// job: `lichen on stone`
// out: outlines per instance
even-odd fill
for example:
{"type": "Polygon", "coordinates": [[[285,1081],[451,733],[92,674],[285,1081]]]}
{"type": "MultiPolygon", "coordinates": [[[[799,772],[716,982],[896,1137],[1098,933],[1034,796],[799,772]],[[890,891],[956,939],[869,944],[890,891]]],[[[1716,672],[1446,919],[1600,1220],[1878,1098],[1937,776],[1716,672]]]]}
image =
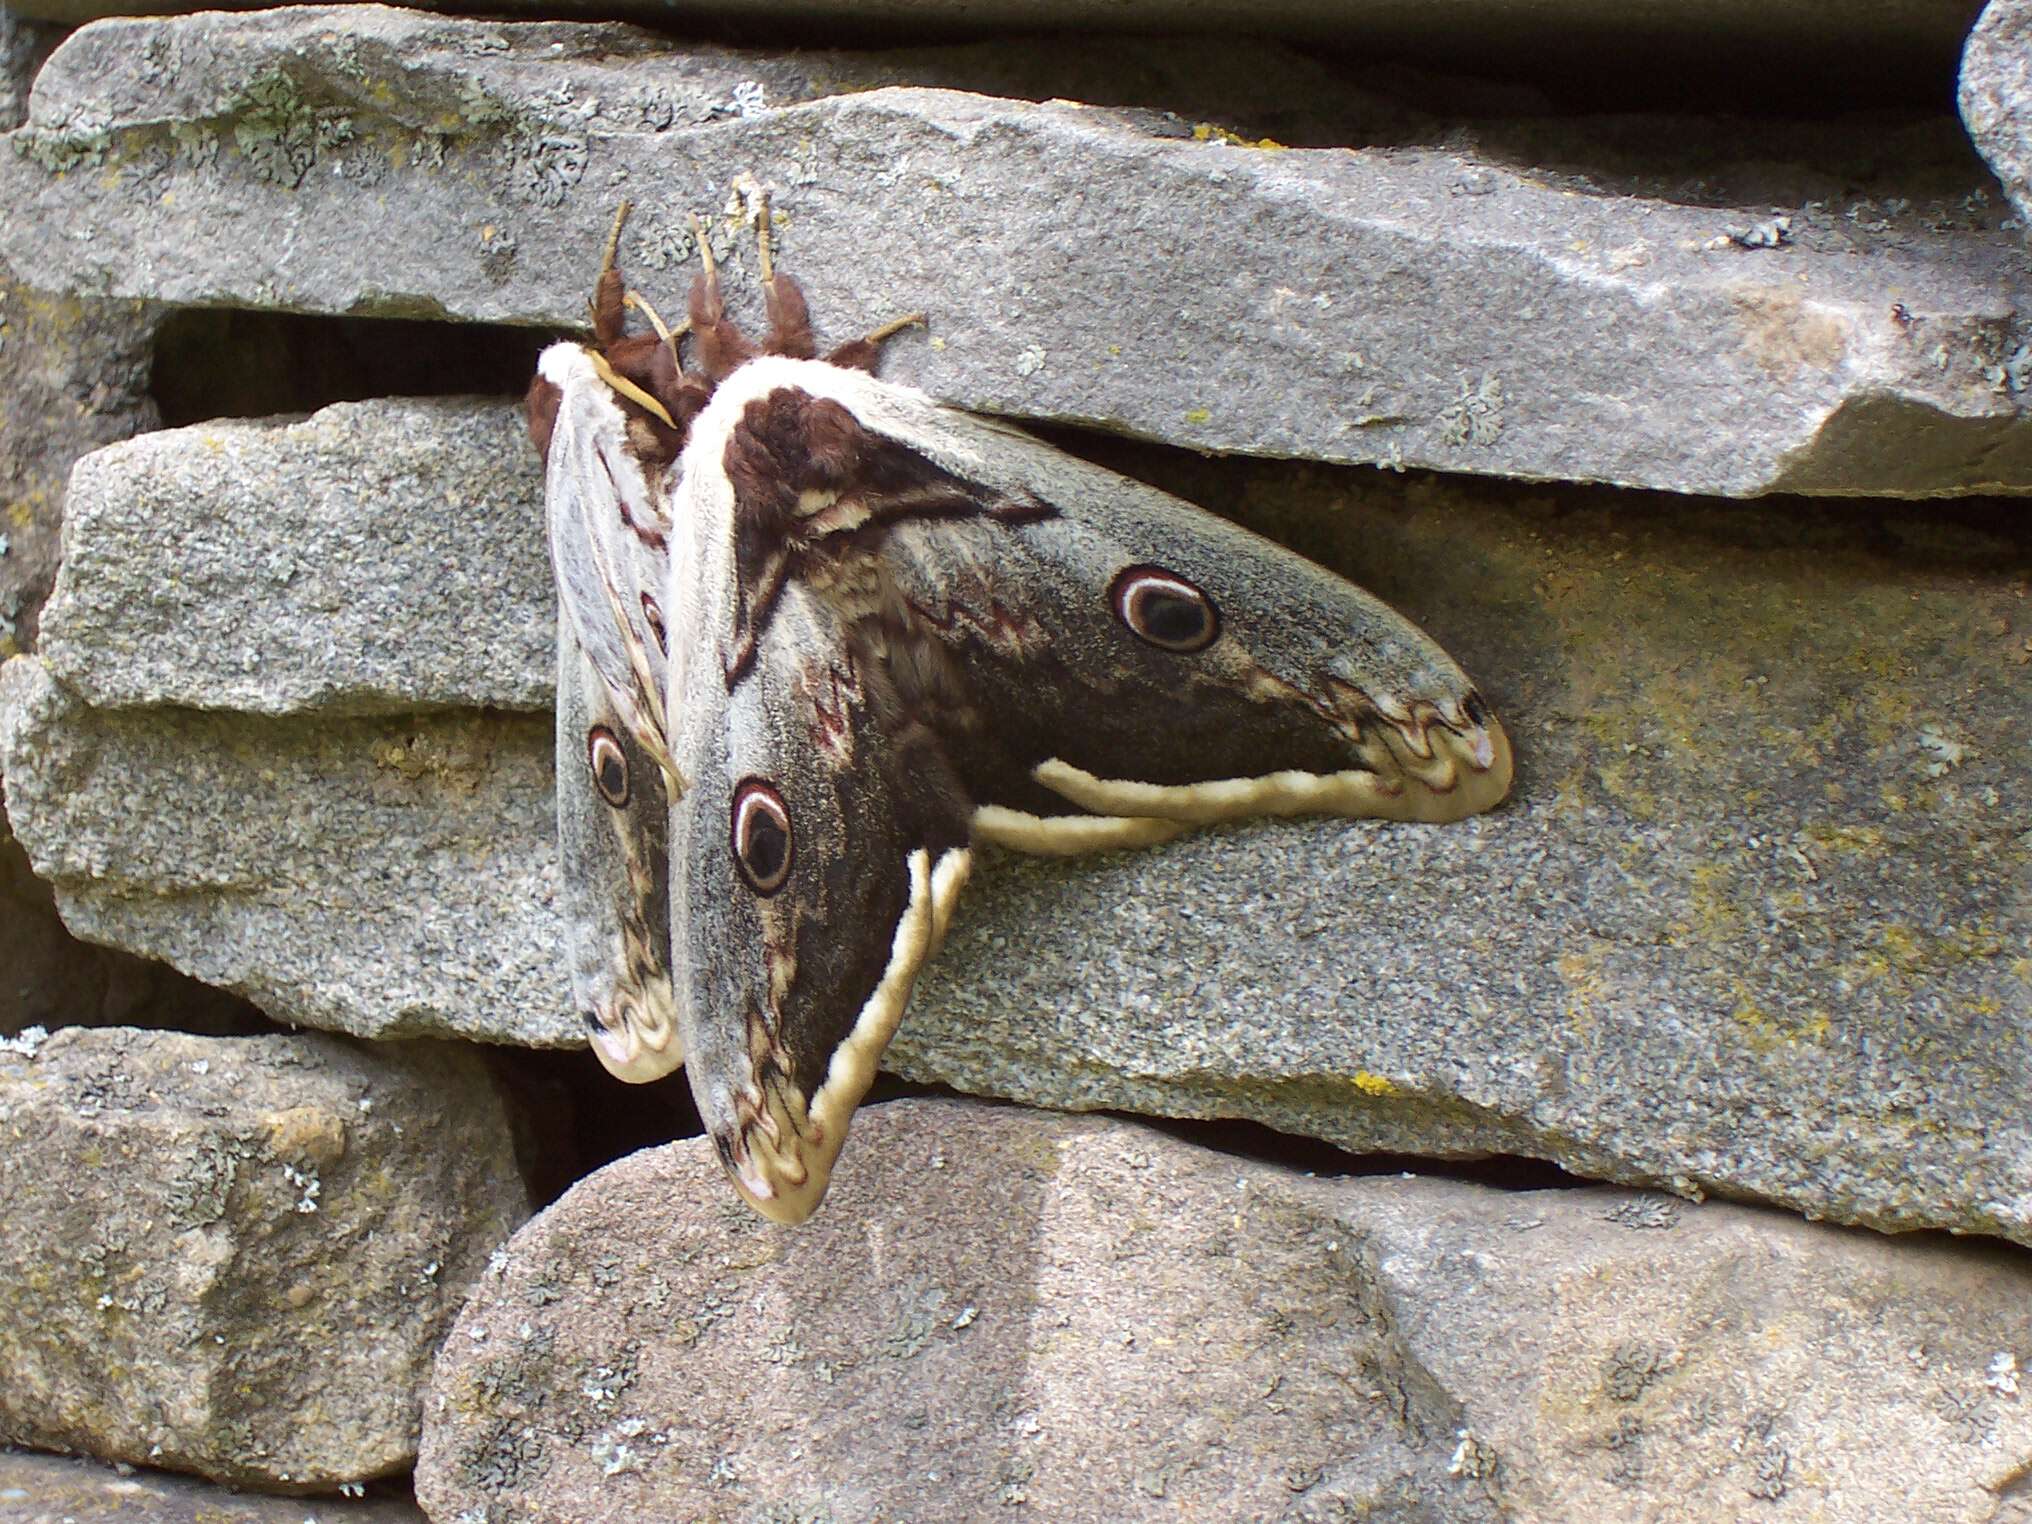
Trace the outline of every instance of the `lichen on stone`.
{"type": "Polygon", "coordinates": [[[233,102],[233,138],[258,178],[292,189],[300,185],[321,151],[350,141],[356,136],[352,118],[336,108],[312,106],[292,78],[278,70],[270,70],[251,81],[233,102]]]}
{"type": "Polygon", "coordinates": [[[54,127],[24,127],[11,134],[16,152],[34,162],[50,173],[60,174],[76,168],[96,168],[102,166],[112,145],[111,117],[105,112],[90,108],[76,108],[54,127]]]}
{"type": "Polygon", "coordinates": [[[546,208],[560,206],[585,173],[589,152],[585,138],[547,124],[525,122],[517,124],[503,136],[497,148],[497,157],[508,191],[525,201],[546,208]]]}
{"type": "Polygon", "coordinates": [[[1500,379],[1491,374],[1485,374],[1472,385],[1465,375],[1460,377],[1457,397],[1437,415],[1446,443],[1457,448],[1469,444],[1485,448],[1496,443],[1504,428],[1504,391],[1500,379]]]}

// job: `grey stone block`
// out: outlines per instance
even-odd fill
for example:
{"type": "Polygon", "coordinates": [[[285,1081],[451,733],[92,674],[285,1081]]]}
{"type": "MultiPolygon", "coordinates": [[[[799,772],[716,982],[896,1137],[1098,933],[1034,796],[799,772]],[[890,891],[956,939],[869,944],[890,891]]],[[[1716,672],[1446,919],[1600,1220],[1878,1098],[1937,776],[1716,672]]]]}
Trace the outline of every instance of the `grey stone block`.
{"type": "Polygon", "coordinates": [[[555,903],[550,719],[469,711],[320,723],[178,710],[93,711],[55,681],[35,657],[0,667],[0,745],[16,828],[39,873],[54,881],[66,924],[80,936],[146,953],[252,1000],[278,1019],[378,1038],[443,1035],[560,1046],[582,1040],[561,962],[562,932],[555,903]]]}
{"type": "Polygon", "coordinates": [[[1138,1125],[952,1102],[902,1102],[866,1109],[856,1123],[856,1163],[814,1223],[785,1231],[734,1206],[704,1139],[634,1154],[584,1181],[522,1230],[477,1287],[434,1373],[418,1474],[419,1497],[437,1519],[843,1517],[970,1521],[1016,1509],[1057,1520],[1385,1518],[1446,1524],[1752,1518],[1870,1524],[1892,1517],[1983,1521],[2032,1457],[2032,1413],[2018,1390],[2018,1362],[2032,1341],[2032,1271],[2002,1247],[1887,1240],[1758,1210],[1599,1189],[1515,1193],[1413,1177],[1316,1180],[1201,1149],[1138,1125]]]}
{"type": "Polygon", "coordinates": [[[0,1429],[8,1439],[282,1490],[322,1490],[403,1470],[413,1456],[422,1385],[450,1318],[491,1252],[528,1214],[501,1098],[476,1056],[432,1045],[367,1049],[323,1035],[218,1039],[117,1028],[68,1031],[0,1053],[0,1282],[8,1287],[0,1429]]]}
{"type": "MultiPolygon", "coordinates": [[[[1949,157],[1880,122],[1829,163],[1768,172],[1787,145],[1759,142],[1734,166],[1709,147],[1701,173],[1651,184],[1613,174],[1615,134],[1568,139],[1552,158],[1508,158],[1501,140],[1369,133],[1354,148],[1278,151],[1223,121],[894,87],[865,65],[685,50],[626,29],[454,21],[355,6],[96,24],[71,37],[38,78],[29,120],[0,159],[0,254],[84,290],[176,302],[543,324],[576,323],[614,203],[631,196],[643,210],[624,251],[634,278],[676,305],[691,259],[686,214],[715,213],[714,239],[745,261],[744,186],[774,186],[785,261],[806,284],[822,327],[840,337],[914,307],[932,313],[934,339],[895,345],[892,373],[971,409],[1097,425],[1194,449],[1750,495],[1777,490],[1927,496],[2032,486],[2032,434],[2025,421],[2026,267],[1966,150],[1949,157]]],[[[1690,144],[1722,130],[1697,121],[1673,127],[1690,144]]]]}
{"type": "Polygon", "coordinates": [[[2032,229],[2032,6],[2021,0],[1991,0],[1965,44],[1959,79],[1959,108],[1972,140],[1995,174],[2017,215],[2021,229],[2032,229]]]}
{"type": "Polygon", "coordinates": [[[548,708],[556,659],[539,466],[518,415],[496,401],[423,400],[331,406],[304,422],[221,422],[149,434],[84,459],[72,477],[66,561],[41,648],[54,673],[92,704],[108,707],[161,704],[269,715],[318,710],[338,714],[395,713],[442,705],[548,708]]]}

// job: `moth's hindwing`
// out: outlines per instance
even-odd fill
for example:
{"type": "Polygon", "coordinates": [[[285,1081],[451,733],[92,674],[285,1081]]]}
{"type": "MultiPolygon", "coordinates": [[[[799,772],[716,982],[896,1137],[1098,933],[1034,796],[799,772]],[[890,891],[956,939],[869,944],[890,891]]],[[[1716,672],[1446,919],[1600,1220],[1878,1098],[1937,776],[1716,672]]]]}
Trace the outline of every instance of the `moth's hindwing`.
{"type": "Polygon", "coordinates": [[[637,742],[565,623],[560,626],[557,708],[556,793],[560,878],[574,997],[596,1053],[605,1067],[624,1081],[644,1082],[664,1076],[684,1062],[670,975],[668,799],[660,766],[637,742]]]}
{"type": "Polygon", "coordinates": [[[560,389],[546,462],[546,511],[550,552],[562,620],[571,626],[583,651],[639,744],[667,764],[668,736],[664,713],[669,635],[662,606],[669,565],[669,507],[662,473],[652,474],[629,444],[627,417],[589,352],[576,343],[560,343],[546,350],[539,363],[539,377],[560,389]]]}
{"type": "Polygon", "coordinates": [[[599,1059],[618,1077],[639,1083],[666,1075],[684,1061],[671,985],[667,855],[669,750],[663,715],[667,636],[661,613],[668,563],[668,520],[662,483],[628,447],[626,418],[597,369],[577,344],[560,344],[545,353],[538,374],[558,390],[546,461],[546,506],[552,563],[559,596],[556,799],[560,881],[575,999],[599,1059]]]}
{"type": "Polygon", "coordinates": [[[1065,852],[1154,840],[1205,821],[1302,811],[1445,822],[1493,806],[1509,789],[1508,739],[1458,667],[1422,632],[1381,603],[1301,558],[1155,490],[1066,456],[1019,431],[943,408],[916,392],[820,362],[766,356],[736,369],[693,423],[676,504],[671,601],[688,616],[670,668],[679,765],[696,784],[673,814],[673,935],[683,963],[676,996],[694,1095],[740,1189],[770,1216],[795,1221],[813,1208],[916,970],[937,942],[968,864],[968,835],[1027,850],[1065,852]]]}

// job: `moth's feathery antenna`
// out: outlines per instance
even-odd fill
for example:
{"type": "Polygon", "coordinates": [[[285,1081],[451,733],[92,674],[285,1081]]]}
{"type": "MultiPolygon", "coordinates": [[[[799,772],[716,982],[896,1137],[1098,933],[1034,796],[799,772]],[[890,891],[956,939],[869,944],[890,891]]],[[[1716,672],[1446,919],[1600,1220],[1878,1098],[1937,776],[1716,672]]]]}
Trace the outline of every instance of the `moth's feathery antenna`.
{"type": "Polygon", "coordinates": [[[872,345],[878,345],[898,333],[912,327],[929,325],[925,312],[919,311],[898,318],[867,335],[863,342],[872,345]]]}
{"type": "Polygon", "coordinates": [[[619,242],[625,222],[632,209],[632,203],[624,198],[618,205],[604,249],[600,272],[603,276],[615,267],[619,242]]]}
{"type": "Polygon", "coordinates": [[[695,243],[698,249],[705,275],[709,280],[717,277],[716,262],[707,233],[698,215],[694,212],[689,215],[695,243]]]}
{"type": "MultiPolygon", "coordinates": [[[[689,329],[688,320],[674,329],[668,326],[645,297],[631,289],[623,289],[622,305],[641,311],[671,351],[674,360],[678,357],[678,342],[689,329]]],[[[627,219],[632,210],[632,202],[624,199],[619,204],[604,247],[599,275],[604,277],[616,268],[619,242],[627,219]]]]}
{"type": "Polygon", "coordinates": [[[763,191],[757,194],[757,233],[760,279],[765,286],[773,283],[774,279],[771,238],[770,204],[768,192],[763,191]]]}

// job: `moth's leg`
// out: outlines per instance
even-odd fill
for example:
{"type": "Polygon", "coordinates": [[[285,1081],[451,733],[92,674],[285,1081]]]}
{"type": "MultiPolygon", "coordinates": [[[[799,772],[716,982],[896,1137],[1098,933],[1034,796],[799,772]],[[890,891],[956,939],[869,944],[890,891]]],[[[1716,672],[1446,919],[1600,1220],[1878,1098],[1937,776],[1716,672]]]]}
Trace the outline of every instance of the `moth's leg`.
{"type": "Polygon", "coordinates": [[[692,224],[704,271],[695,279],[689,298],[689,323],[701,369],[707,381],[716,384],[758,352],[726,315],[716,264],[704,226],[694,214],[692,224]]]}
{"type": "Polygon", "coordinates": [[[863,337],[845,342],[833,350],[826,358],[829,364],[859,369],[872,373],[876,370],[882,345],[897,334],[913,326],[927,326],[925,313],[916,312],[897,319],[863,337]]]}
{"type": "Polygon", "coordinates": [[[772,259],[770,205],[766,193],[758,199],[757,236],[760,271],[769,330],[764,347],[767,353],[805,359],[815,357],[816,345],[807,304],[798,282],[788,276],[780,276],[775,272],[772,259]]]}

